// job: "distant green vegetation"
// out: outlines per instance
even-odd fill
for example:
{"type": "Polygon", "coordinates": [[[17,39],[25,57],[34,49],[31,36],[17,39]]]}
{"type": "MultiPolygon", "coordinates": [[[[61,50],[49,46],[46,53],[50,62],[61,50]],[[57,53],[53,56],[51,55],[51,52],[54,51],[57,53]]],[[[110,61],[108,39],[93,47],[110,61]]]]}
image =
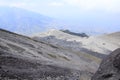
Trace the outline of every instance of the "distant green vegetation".
{"type": "Polygon", "coordinates": [[[58,56],[68,61],[70,61],[70,59],[66,58],[68,57],[62,56],[58,56]]]}
{"type": "Polygon", "coordinates": [[[78,33],[72,32],[69,30],[60,30],[60,31],[73,35],[83,37],[90,37],[85,33],[78,33]]]}
{"type": "Polygon", "coordinates": [[[50,54],[48,54],[49,56],[53,58],[57,58],[56,55],[50,54]]]}

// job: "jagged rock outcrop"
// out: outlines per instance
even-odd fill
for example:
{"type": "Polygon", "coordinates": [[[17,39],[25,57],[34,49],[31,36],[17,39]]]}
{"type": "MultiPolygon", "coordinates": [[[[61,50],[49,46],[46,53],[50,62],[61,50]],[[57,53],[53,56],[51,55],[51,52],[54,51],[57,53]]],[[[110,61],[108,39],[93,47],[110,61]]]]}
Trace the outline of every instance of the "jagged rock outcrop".
{"type": "Polygon", "coordinates": [[[92,80],[120,80],[120,48],[118,48],[118,49],[114,51],[108,56],[103,60],[98,70],[92,78],[92,80]]]}

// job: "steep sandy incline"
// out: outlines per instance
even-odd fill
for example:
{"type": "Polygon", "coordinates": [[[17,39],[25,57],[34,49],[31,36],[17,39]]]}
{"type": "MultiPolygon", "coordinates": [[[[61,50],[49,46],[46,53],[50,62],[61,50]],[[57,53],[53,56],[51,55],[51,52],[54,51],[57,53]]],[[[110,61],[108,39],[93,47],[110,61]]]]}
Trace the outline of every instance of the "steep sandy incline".
{"type": "Polygon", "coordinates": [[[108,51],[113,51],[117,49],[118,48],[120,48],[120,32],[114,32],[116,33],[107,34],[99,36],[99,37],[97,38],[102,40],[102,44],[101,47],[103,44],[103,48],[110,50],[108,51]]]}
{"type": "Polygon", "coordinates": [[[120,32],[114,32],[116,33],[107,34],[100,37],[103,38],[107,41],[110,42],[115,45],[120,46],[120,32]]]}
{"type": "Polygon", "coordinates": [[[13,79],[24,80],[22,79],[31,80],[72,80],[85,80],[83,79],[89,80],[94,72],[96,71],[101,60],[101,59],[95,56],[88,54],[87,54],[84,52],[76,51],[68,49],[47,43],[44,42],[39,40],[35,40],[25,36],[20,35],[0,29],[0,79],[4,80],[7,79],[13,79]]]}

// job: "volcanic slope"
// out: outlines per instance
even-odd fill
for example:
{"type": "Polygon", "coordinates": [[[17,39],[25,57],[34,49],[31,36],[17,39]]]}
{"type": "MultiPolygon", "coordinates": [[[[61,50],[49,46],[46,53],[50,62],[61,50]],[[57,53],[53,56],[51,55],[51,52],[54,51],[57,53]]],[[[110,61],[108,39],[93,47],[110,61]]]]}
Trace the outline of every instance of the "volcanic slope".
{"type": "Polygon", "coordinates": [[[54,45],[39,40],[39,41],[25,36],[14,33],[4,30],[0,29],[0,79],[3,80],[15,79],[20,80],[25,80],[23,79],[30,80],[80,80],[85,80],[83,79],[89,80],[93,74],[97,69],[101,60],[101,58],[95,56],[84,52],[85,51],[77,51],[54,45]]]}

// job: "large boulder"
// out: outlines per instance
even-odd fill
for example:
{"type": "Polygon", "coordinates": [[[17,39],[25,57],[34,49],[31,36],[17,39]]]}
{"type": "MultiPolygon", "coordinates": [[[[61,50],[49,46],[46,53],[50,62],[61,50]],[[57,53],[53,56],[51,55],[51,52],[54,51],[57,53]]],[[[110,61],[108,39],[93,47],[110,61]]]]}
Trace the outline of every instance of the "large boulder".
{"type": "Polygon", "coordinates": [[[120,48],[118,49],[117,49],[114,51],[108,56],[103,60],[98,70],[92,78],[91,80],[120,80],[120,48]]]}

